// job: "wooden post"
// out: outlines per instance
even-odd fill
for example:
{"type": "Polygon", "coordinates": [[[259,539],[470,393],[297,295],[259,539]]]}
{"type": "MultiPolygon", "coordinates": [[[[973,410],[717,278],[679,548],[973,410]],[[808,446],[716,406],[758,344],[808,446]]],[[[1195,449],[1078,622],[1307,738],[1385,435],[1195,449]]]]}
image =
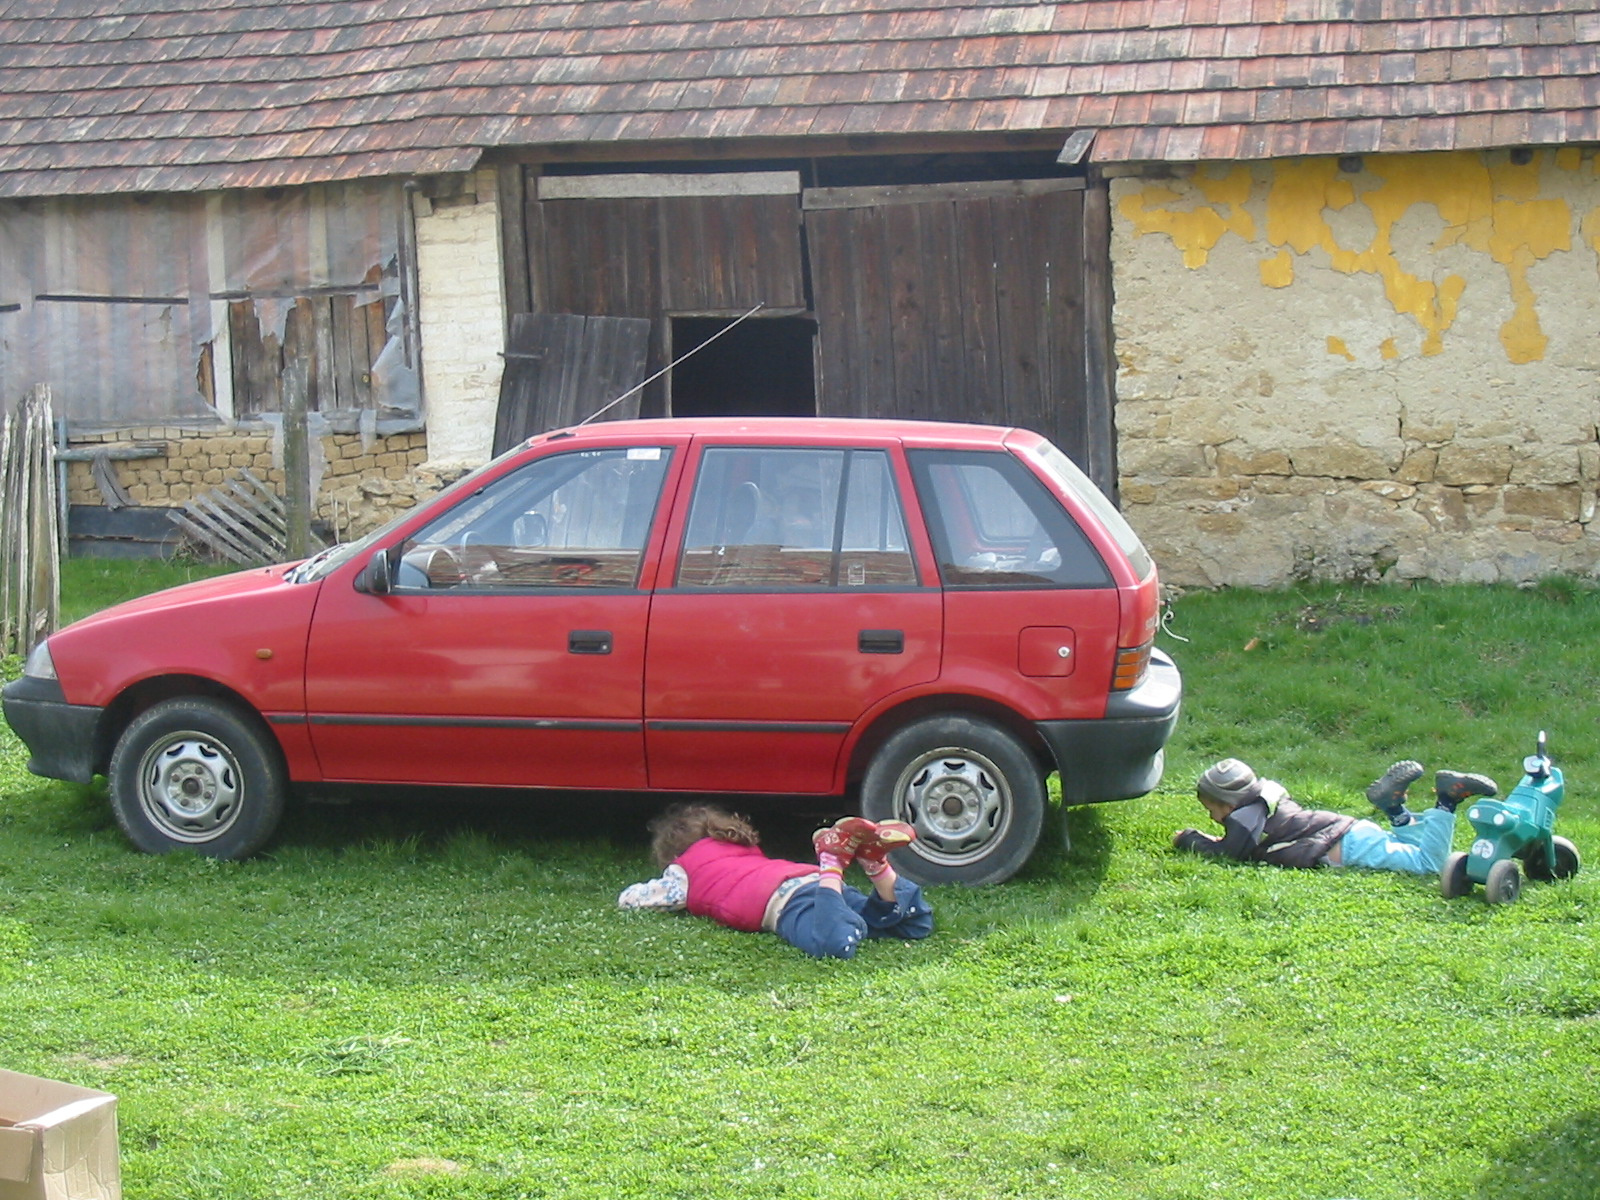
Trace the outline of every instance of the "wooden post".
{"type": "Polygon", "coordinates": [[[307,415],[309,378],[309,365],[304,356],[297,356],[285,363],[281,381],[282,391],[282,415],[284,446],[285,502],[287,512],[286,553],[289,560],[304,558],[310,550],[310,464],[307,415]]]}

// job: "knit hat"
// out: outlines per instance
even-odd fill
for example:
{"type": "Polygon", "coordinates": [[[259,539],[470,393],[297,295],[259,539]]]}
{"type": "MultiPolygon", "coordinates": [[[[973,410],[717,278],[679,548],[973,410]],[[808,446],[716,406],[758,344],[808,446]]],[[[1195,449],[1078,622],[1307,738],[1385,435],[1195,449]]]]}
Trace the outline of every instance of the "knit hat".
{"type": "Polygon", "coordinates": [[[1196,789],[1199,796],[1232,808],[1248,803],[1261,795],[1263,785],[1252,768],[1240,760],[1229,758],[1218,762],[1204,772],[1197,781],[1196,789]]]}

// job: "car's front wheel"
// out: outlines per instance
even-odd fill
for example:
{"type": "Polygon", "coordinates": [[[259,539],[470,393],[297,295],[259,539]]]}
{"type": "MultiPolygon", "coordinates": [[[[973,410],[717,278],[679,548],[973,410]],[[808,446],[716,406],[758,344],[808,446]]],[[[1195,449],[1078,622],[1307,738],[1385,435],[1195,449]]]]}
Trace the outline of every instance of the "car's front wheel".
{"type": "Polygon", "coordinates": [[[157,854],[186,849],[220,859],[245,858],[260,848],[275,830],[283,813],[287,789],[287,775],[277,746],[255,720],[226,703],[203,697],[185,697],[163,701],[140,714],[125,728],[114,750],[108,775],[111,806],[121,829],[140,850],[157,854]]]}
{"type": "Polygon", "coordinates": [[[954,714],[922,719],[891,736],[872,758],[862,784],[861,808],[873,820],[898,819],[912,824],[918,838],[892,860],[899,872],[921,883],[982,885],[1000,882],[1015,874],[1027,860],[1039,838],[1046,805],[1045,774],[1039,763],[1014,735],[987,720],[954,714]]]}

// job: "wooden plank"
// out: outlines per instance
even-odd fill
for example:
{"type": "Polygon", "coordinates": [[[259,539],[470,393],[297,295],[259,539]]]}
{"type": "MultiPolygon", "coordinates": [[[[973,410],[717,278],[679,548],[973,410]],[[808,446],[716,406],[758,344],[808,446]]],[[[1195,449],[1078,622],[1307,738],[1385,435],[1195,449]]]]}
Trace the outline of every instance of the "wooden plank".
{"type": "Polygon", "coordinates": [[[1061,191],[1082,191],[1085,185],[1081,178],[1053,178],[1033,180],[983,181],[885,186],[873,186],[806,189],[801,200],[807,212],[835,208],[880,208],[904,204],[924,204],[940,200],[959,201],[996,198],[1019,198],[1061,191]]]}
{"type": "Polygon", "coordinates": [[[231,494],[233,503],[250,513],[254,524],[272,535],[274,541],[281,545],[286,543],[288,530],[286,515],[281,504],[274,495],[270,497],[275,503],[269,503],[262,493],[235,479],[225,481],[224,486],[228,491],[214,490],[211,494],[220,498],[231,494]]]}
{"type": "Polygon", "coordinates": [[[1032,251],[1030,234],[1016,205],[995,203],[991,207],[994,235],[995,263],[994,293],[1000,351],[998,361],[1002,412],[1013,413],[1024,409],[1038,392],[1040,373],[1036,316],[1042,297],[1034,286],[1035,266],[1029,259],[1032,251]]]}
{"type": "MultiPolygon", "coordinates": [[[[497,413],[493,450],[497,454],[532,434],[585,420],[641,381],[646,376],[646,358],[651,322],[645,319],[589,317],[573,314],[520,314],[514,318],[497,413]]],[[[639,403],[637,394],[606,412],[603,419],[620,419],[637,414],[639,403]]]]}
{"type": "Polygon", "coordinates": [[[332,388],[330,396],[323,401],[323,411],[355,412],[361,407],[356,401],[357,379],[365,368],[355,362],[353,352],[353,300],[348,294],[327,297],[332,388]]]}
{"type": "Polygon", "coordinates": [[[929,328],[925,290],[923,232],[922,224],[927,206],[907,205],[882,209],[879,215],[885,227],[889,290],[888,309],[891,325],[890,340],[895,386],[889,410],[894,416],[925,419],[939,411],[931,393],[935,383],[927,347],[929,328]]]}
{"type": "Polygon", "coordinates": [[[526,204],[526,168],[516,164],[503,164],[496,170],[496,182],[501,242],[501,258],[508,334],[510,318],[533,310],[532,289],[528,253],[528,232],[524,216],[526,204]]]}
{"type": "Polygon", "coordinates": [[[801,189],[799,172],[794,171],[750,172],[690,174],[619,173],[584,175],[548,175],[538,179],[538,198],[542,200],[654,198],[721,198],[767,196],[797,196],[801,189]]]}
{"type": "Polygon", "coordinates": [[[1111,225],[1108,182],[1096,179],[1084,195],[1082,252],[1085,326],[1084,344],[1085,450],[1080,465],[1107,496],[1116,501],[1118,480],[1114,420],[1116,379],[1112,322],[1113,298],[1110,252],[1111,225]]]}
{"type": "Polygon", "coordinates": [[[285,499],[288,532],[285,545],[289,558],[302,558],[308,550],[311,497],[307,416],[310,406],[310,366],[302,356],[285,363],[281,405],[284,453],[285,499]]]}
{"type": "MultiPolygon", "coordinates": [[[[553,311],[549,301],[550,291],[546,250],[545,209],[536,199],[537,178],[534,168],[522,168],[522,202],[520,208],[508,211],[516,214],[522,228],[525,247],[525,267],[528,289],[526,311],[553,311]]],[[[517,313],[508,311],[506,334],[509,343],[511,321],[517,313]]]]}
{"type": "Polygon", "coordinates": [[[243,564],[251,564],[261,561],[248,545],[237,538],[228,524],[198,505],[191,503],[171,510],[171,519],[204,546],[225,560],[243,564]]]}
{"type": "Polygon", "coordinates": [[[0,414],[0,651],[25,655],[59,625],[59,525],[56,472],[53,461],[55,426],[50,389],[43,384],[32,388],[14,411],[0,414]]]}
{"type": "Polygon", "coordinates": [[[1037,425],[1028,426],[1047,436],[1081,465],[1088,454],[1084,378],[1085,326],[1082,253],[1083,249],[1082,192],[1030,198],[1025,204],[1029,222],[1039,231],[1046,274],[1045,382],[1037,425]]]}
{"type": "Polygon", "coordinates": [[[968,301],[961,289],[961,277],[958,270],[960,233],[959,204],[942,202],[914,209],[919,215],[918,275],[922,291],[923,335],[919,337],[928,374],[924,412],[917,414],[940,419],[959,412],[961,420],[971,420],[972,397],[966,381],[964,335],[965,311],[968,301]]]}
{"type": "Polygon", "coordinates": [[[338,390],[335,378],[336,358],[334,348],[330,297],[319,296],[305,301],[304,310],[309,322],[312,336],[309,340],[310,362],[310,378],[307,411],[333,412],[338,406],[338,390]]]}
{"type": "Polygon", "coordinates": [[[253,512],[230,498],[213,491],[198,496],[185,505],[185,510],[194,515],[201,515],[216,528],[225,530],[228,536],[246,549],[253,561],[270,562],[283,557],[283,545],[262,534],[252,523],[253,512]]]}
{"type": "Polygon", "coordinates": [[[895,373],[894,328],[891,307],[891,263],[889,234],[883,212],[869,209],[808,211],[806,221],[819,328],[818,406],[820,414],[852,416],[891,415],[901,412],[900,383],[895,373]]]}
{"type": "Polygon", "coordinates": [[[989,423],[1000,421],[1004,412],[999,381],[1000,336],[994,287],[995,248],[991,201],[983,199],[956,204],[957,242],[952,264],[956,273],[956,287],[962,299],[959,315],[962,347],[960,364],[955,385],[963,399],[962,406],[972,420],[989,423]]]}

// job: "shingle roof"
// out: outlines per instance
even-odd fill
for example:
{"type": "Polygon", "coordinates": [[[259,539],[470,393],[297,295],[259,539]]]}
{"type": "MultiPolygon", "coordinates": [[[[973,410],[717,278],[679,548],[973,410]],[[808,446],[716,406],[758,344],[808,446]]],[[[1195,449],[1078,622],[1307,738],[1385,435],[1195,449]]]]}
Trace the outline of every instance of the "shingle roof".
{"type": "Polygon", "coordinates": [[[347,177],[465,170],[491,147],[863,135],[1097,131],[1089,157],[1099,161],[1223,159],[1600,141],[1600,7],[1572,0],[810,0],[120,0],[109,15],[102,0],[0,0],[0,195],[268,186],[347,177]]]}

